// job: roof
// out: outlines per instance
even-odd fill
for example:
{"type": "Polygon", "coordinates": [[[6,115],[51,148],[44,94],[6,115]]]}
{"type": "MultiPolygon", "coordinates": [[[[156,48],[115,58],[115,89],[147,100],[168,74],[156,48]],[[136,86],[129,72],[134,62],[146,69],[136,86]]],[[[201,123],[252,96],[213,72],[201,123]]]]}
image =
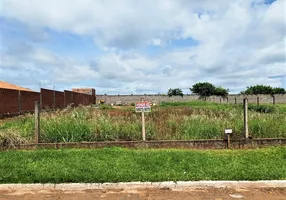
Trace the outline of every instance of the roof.
{"type": "Polygon", "coordinates": [[[25,88],[12,84],[2,81],[0,81],[0,88],[9,89],[17,90],[26,91],[33,91],[28,88],[25,88]]]}

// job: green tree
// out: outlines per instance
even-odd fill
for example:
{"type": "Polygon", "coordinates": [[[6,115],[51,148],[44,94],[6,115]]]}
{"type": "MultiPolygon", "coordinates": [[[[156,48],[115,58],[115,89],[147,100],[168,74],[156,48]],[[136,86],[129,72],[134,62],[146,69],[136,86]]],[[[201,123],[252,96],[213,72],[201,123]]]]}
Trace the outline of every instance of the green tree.
{"type": "Polygon", "coordinates": [[[285,94],[285,89],[283,88],[272,88],[271,86],[261,85],[257,85],[248,87],[247,88],[245,91],[241,92],[241,94],[251,95],[266,94],[272,95],[275,94],[285,94]]]}
{"type": "Polygon", "coordinates": [[[199,82],[192,86],[193,87],[189,89],[194,93],[198,95],[202,98],[205,98],[210,96],[214,94],[216,88],[213,84],[206,82],[199,82]]]}
{"type": "Polygon", "coordinates": [[[284,88],[273,88],[272,94],[286,94],[286,92],[284,88]]]}
{"type": "Polygon", "coordinates": [[[179,96],[183,97],[183,93],[181,89],[177,88],[173,89],[170,88],[168,92],[168,95],[169,97],[174,96],[179,96]]]}
{"type": "Polygon", "coordinates": [[[213,95],[215,95],[225,97],[229,94],[229,89],[225,89],[221,87],[216,87],[213,95]]]}

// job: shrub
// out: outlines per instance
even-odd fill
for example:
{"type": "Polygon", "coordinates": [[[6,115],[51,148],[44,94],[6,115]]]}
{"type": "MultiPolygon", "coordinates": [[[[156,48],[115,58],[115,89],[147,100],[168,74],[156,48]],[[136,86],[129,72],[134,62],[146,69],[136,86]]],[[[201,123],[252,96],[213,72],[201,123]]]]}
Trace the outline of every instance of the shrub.
{"type": "Polygon", "coordinates": [[[114,109],[111,105],[101,104],[99,108],[103,110],[109,110],[114,109]]]}
{"type": "Polygon", "coordinates": [[[272,113],[276,111],[276,108],[274,106],[270,105],[249,105],[249,108],[248,109],[252,111],[263,113],[272,113]]]}

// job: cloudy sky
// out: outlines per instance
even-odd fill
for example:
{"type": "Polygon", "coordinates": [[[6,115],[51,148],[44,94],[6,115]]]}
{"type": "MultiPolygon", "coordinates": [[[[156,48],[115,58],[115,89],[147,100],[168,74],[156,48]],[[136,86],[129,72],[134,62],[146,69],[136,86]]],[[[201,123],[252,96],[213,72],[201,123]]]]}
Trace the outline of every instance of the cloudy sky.
{"type": "Polygon", "coordinates": [[[95,87],[98,94],[131,94],[166,93],[169,88],[182,88],[185,93],[190,93],[189,88],[196,82],[207,81],[219,86],[229,88],[232,94],[243,90],[248,86],[256,84],[263,84],[275,86],[282,86],[280,79],[268,79],[269,75],[286,74],[286,0],[143,0],[0,0],[0,79],[9,82],[33,89],[38,90],[40,82],[43,88],[52,88],[54,84],[57,90],[69,89],[73,87],[95,87]]]}

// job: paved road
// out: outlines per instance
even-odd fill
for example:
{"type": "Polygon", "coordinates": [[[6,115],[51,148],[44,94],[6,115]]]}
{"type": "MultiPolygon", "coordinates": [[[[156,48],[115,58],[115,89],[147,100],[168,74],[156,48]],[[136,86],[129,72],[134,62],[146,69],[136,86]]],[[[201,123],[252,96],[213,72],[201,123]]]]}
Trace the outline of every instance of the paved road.
{"type": "Polygon", "coordinates": [[[86,199],[87,200],[157,200],[189,200],[187,199],[196,200],[233,200],[238,199],[261,200],[286,200],[286,188],[272,188],[250,189],[242,189],[212,188],[197,189],[189,188],[184,189],[134,189],[130,190],[126,189],[120,189],[116,190],[108,189],[103,189],[81,190],[83,191],[75,190],[44,189],[32,190],[24,190],[18,189],[4,190],[0,190],[0,200],[78,200],[78,199],[82,200],[86,199]]]}

